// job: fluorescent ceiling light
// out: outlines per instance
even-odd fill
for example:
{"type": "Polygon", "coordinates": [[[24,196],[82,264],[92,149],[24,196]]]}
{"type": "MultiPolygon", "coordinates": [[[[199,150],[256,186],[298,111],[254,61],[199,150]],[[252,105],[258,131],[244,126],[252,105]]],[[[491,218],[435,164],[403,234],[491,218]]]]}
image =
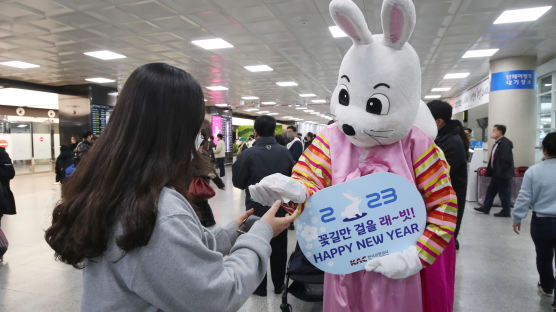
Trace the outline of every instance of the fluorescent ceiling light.
{"type": "Polygon", "coordinates": [[[485,57],[489,57],[493,55],[500,50],[498,49],[479,49],[477,50],[469,50],[461,57],[464,58],[470,58],[485,57]]]}
{"type": "Polygon", "coordinates": [[[29,126],[25,124],[21,124],[16,127],[20,128],[23,128],[29,126]]]}
{"type": "Polygon", "coordinates": [[[35,68],[40,67],[40,65],[19,61],[9,61],[5,62],[1,62],[0,65],[2,65],[16,68],[23,69],[35,68]]]}
{"type": "Polygon", "coordinates": [[[465,73],[450,73],[445,75],[444,78],[445,79],[459,79],[468,77],[471,74],[467,72],[463,72],[465,73]]]}
{"type": "Polygon", "coordinates": [[[295,82],[291,81],[283,81],[281,82],[276,82],[277,85],[282,87],[286,87],[297,86],[299,85],[295,82]]]}
{"type": "Polygon", "coordinates": [[[347,34],[338,26],[330,26],[329,29],[330,32],[334,38],[348,37],[347,36],[347,34]]]}
{"type": "Polygon", "coordinates": [[[552,86],[552,84],[545,84],[543,85],[547,87],[552,86]]]}
{"type": "Polygon", "coordinates": [[[234,46],[221,38],[214,38],[216,39],[196,40],[192,41],[193,44],[207,50],[220,49],[227,48],[231,48],[234,46]]]}
{"type": "Polygon", "coordinates": [[[277,113],[269,113],[266,115],[273,116],[280,115],[277,113]]]}
{"type": "Polygon", "coordinates": [[[274,105],[277,103],[273,101],[264,101],[266,102],[261,102],[262,105],[274,105]]]}
{"type": "Polygon", "coordinates": [[[244,109],[244,111],[248,112],[252,112],[260,110],[257,108],[250,108],[248,109],[244,109]]]}
{"type": "Polygon", "coordinates": [[[115,80],[109,79],[107,78],[98,77],[94,78],[86,78],[85,80],[90,82],[97,83],[108,83],[115,82],[115,80]]]}
{"type": "Polygon", "coordinates": [[[510,10],[505,11],[495,20],[493,24],[500,24],[509,23],[524,22],[535,21],[547,12],[552,6],[544,6],[542,7],[537,7],[524,9],[510,10]]]}
{"type": "Polygon", "coordinates": [[[450,87],[437,87],[439,88],[435,88],[431,89],[431,92],[441,92],[448,91],[452,88],[450,87]]]}
{"type": "Polygon", "coordinates": [[[108,95],[113,96],[118,96],[118,92],[112,92],[108,93],[108,95]]]}
{"type": "Polygon", "coordinates": [[[304,107],[296,107],[296,110],[308,110],[308,108],[304,107]]]}
{"type": "Polygon", "coordinates": [[[257,72],[274,71],[272,70],[274,69],[267,65],[252,65],[248,66],[244,66],[245,69],[251,72],[257,72]]]}
{"type": "Polygon", "coordinates": [[[220,103],[218,104],[214,104],[215,106],[220,107],[226,107],[229,105],[224,103],[220,103]]]}
{"type": "Polygon", "coordinates": [[[206,88],[211,91],[224,91],[228,90],[228,88],[223,86],[207,86],[206,88]]]}
{"type": "Polygon", "coordinates": [[[307,93],[303,94],[299,94],[300,97],[316,97],[316,94],[310,93],[307,93]]]}
{"type": "Polygon", "coordinates": [[[316,111],[313,110],[306,110],[305,113],[312,113],[316,111]]]}
{"type": "Polygon", "coordinates": [[[291,119],[295,117],[290,116],[285,116],[282,118],[287,119],[291,119]]]}
{"type": "Polygon", "coordinates": [[[255,113],[259,114],[267,114],[271,112],[269,111],[259,111],[255,113]]]}
{"type": "Polygon", "coordinates": [[[126,58],[126,56],[121,54],[106,50],[103,50],[99,51],[84,52],[85,55],[93,57],[104,60],[109,60],[126,58]]]}
{"type": "Polygon", "coordinates": [[[243,96],[242,99],[247,100],[256,100],[260,98],[256,96],[255,96],[243,96]]]}
{"type": "Polygon", "coordinates": [[[315,103],[326,103],[327,101],[323,99],[316,99],[318,100],[313,100],[310,102],[315,103]]]}
{"type": "Polygon", "coordinates": [[[427,95],[423,98],[428,99],[436,99],[441,98],[441,95],[427,95]]]}

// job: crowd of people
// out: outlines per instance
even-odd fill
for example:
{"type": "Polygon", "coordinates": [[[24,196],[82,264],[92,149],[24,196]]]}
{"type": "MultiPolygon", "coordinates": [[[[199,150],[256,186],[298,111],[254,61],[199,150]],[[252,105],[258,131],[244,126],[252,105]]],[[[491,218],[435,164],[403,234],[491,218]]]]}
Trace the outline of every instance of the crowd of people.
{"type": "MultiPolygon", "coordinates": [[[[259,116],[254,123],[254,134],[238,139],[237,158],[232,166],[232,182],[234,187],[245,191],[245,212],[234,221],[221,227],[217,226],[209,201],[215,194],[211,182],[224,191],[226,148],[222,133],[214,137],[204,132],[199,133],[204,114],[204,105],[201,87],[187,72],[166,64],[154,63],[137,68],[124,86],[105,134],[95,143],[96,137],[90,133],[71,137],[71,145],[62,146],[56,162],[56,180],[63,183],[61,200],[55,207],[51,225],[44,236],[58,259],[77,268],[83,268],[84,284],[82,310],[147,310],[154,307],[165,310],[203,310],[236,311],[251,294],[267,296],[267,264],[268,260],[275,294],[283,293],[287,261],[288,229],[295,217],[282,210],[278,201],[269,207],[252,199],[249,188],[272,174],[291,175],[295,164],[316,137],[313,133],[300,134],[295,126],[288,126],[285,135],[276,133],[276,120],[270,116],[259,116]],[[153,123],[151,118],[142,118],[142,114],[162,118],[153,123]]],[[[556,174],[556,133],[549,133],[542,142],[545,160],[527,170],[515,206],[510,200],[510,183],[514,175],[513,144],[505,135],[507,128],[498,124],[493,127],[491,137],[495,142],[489,157],[487,174],[491,179],[484,202],[474,210],[486,214],[490,212],[496,193],[501,198],[502,208],[497,217],[513,217],[513,229],[519,235],[522,221],[532,208],[531,234],[537,254],[538,290],[543,296],[552,296],[555,288],[553,261],[556,248],[556,174]]],[[[449,168],[450,179],[457,198],[457,219],[454,237],[456,248],[465,208],[468,176],[471,130],[452,118],[452,105],[442,101],[427,103],[439,131],[435,143],[442,151],[449,168]]],[[[15,202],[8,183],[16,173],[5,149],[0,148],[0,221],[3,214],[15,214],[15,202]]],[[[7,248],[7,240],[0,226],[0,261],[7,248]]]]}

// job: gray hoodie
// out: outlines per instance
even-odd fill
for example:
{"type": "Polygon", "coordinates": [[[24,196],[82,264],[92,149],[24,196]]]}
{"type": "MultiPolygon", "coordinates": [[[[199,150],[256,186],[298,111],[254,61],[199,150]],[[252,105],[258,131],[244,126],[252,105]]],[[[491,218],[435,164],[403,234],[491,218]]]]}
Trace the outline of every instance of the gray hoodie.
{"type": "Polygon", "coordinates": [[[149,242],[146,246],[133,250],[122,258],[122,252],[114,241],[122,232],[122,227],[118,224],[103,256],[88,260],[83,273],[83,282],[82,311],[235,311],[239,309],[263,279],[271,251],[269,242],[273,233],[272,228],[264,221],[257,221],[247,233],[238,238],[236,233],[237,225],[233,222],[224,227],[209,231],[201,225],[193,209],[182,195],[170,188],[164,188],[161,193],[158,205],[158,216],[149,242]]]}

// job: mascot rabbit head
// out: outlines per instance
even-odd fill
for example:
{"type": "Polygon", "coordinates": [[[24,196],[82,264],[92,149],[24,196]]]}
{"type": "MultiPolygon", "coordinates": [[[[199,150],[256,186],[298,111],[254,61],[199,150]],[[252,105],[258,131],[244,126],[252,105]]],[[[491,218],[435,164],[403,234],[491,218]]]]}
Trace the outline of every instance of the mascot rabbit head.
{"type": "Polygon", "coordinates": [[[354,145],[361,147],[392,144],[407,136],[415,121],[420,103],[421,77],[420,63],[417,53],[407,42],[415,26],[415,8],[411,0],[384,0],[381,15],[383,34],[371,35],[361,10],[350,0],[333,0],[330,4],[330,13],[334,21],[353,40],[353,45],[344,56],[338,76],[338,82],[331,99],[331,113],[335,116],[336,124],[354,145]]]}

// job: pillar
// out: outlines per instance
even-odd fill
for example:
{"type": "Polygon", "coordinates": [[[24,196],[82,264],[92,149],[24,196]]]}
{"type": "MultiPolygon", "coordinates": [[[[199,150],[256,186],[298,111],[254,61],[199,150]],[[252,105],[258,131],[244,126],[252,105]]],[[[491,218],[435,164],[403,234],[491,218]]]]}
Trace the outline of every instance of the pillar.
{"type": "MultiPolygon", "coordinates": [[[[514,146],[513,153],[515,166],[530,166],[534,164],[535,156],[535,134],[537,122],[536,83],[536,56],[515,56],[490,61],[491,86],[488,113],[488,120],[489,126],[487,130],[489,134],[495,124],[504,124],[507,128],[506,137],[512,141],[514,146]]],[[[489,138],[489,150],[493,146],[494,140],[489,138]]]]}

